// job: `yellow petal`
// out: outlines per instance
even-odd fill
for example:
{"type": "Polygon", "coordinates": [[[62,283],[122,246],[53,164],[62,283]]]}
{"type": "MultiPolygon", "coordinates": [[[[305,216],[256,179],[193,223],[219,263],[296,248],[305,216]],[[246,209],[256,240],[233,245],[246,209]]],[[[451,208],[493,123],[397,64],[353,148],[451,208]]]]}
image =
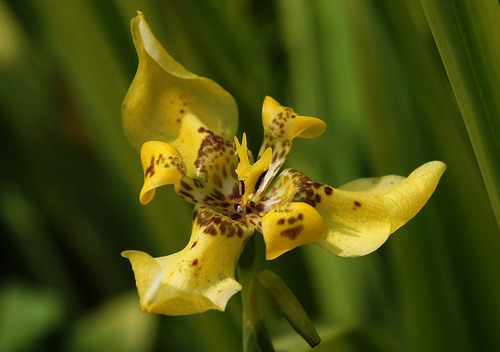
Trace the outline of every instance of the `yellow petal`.
{"type": "Polygon", "coordinates": [[[292,141],[295,137],[304,138],[314,138],[320,136],[326,129],[326,123],[318,118],[298,115],[291,108],[283,106],[271,97],[266,96],[263,104],[262,119],[265,132],[269,133],[274,138],[283,138],[292,141]]]}
{"type": "Polygon", "coordinates": [[[144,184],[140,194],[140,200],[142,204],[146,204],[150,202],[154,195],[157,187],[169,184],[178,184],[186,173],[186,168],[182,160],[180,153],[172,146],[163,142],[151,141],[144,144],[141,149],[141,158],[144,174],[144,184]]]}
{"type": "Polygon", "coordinates": [[[315,208],[322,216],[325,222],[327,230],[323,237],[319,239],[316,243],[322,247],[338,255],[348,257],[360,256],[373,252],[378,248],[386,241],[390,234],[390,226],[391,220],[383,202],[379,197],[356,192],[349,192],[330,188],[331,192],[325,193],[324,189],[317,193],[322,196],[321,202],[317,203],[315,208]]]}
{"type": "Polygon", "coordinates": [[[353,181],[339,188],[343,190],[363,192],[372,195],[381,197],[390,216],[391,220],[391,233],[395,231],[416,215],[420,209],[424,206],[436,188],[440,178],[446,169],[446,165],[439,161],[433,161],[425,164],[415,170],[406,178],[399,176],[386,176],[378,178],[366,178],[353,181]]]}
{"type": "Polygon", "coordinates": [[[262,200],[261,208],[266,211],[283,202],[304,202],[314,207],[323,218],[326,228],[326,232],[316,243],[326,249],[340,256],[352,257],[369,254],[381,246],[393,232],[410,220],[425,204],[432,194],[446,168],[445,164],[439,161],[434,161],[423,165],[411,173],[407,178],[399,176],[388,176],[355,180],[337,189],[314,181],[301,172],[294,170],[285,170],[280,176],[274,186],[262,200]]]}
{"type": "Polygon", "coordinates": [[[271,148],[267,148],[258,160],[253,164],[249,163],[246,134],[243,134],[242,142],[241,146],[236,136],[235,138],[234,136],[237,153],[238,153],[239,161],[236,171],[240,184],[240,188],[239,192],[241,196],[241,203],[242,207],[245,207],[249,198],[256,190],[263,175],[269,168],[271,162],[272,154],[271,148]]]}
{"type": "Polygon", "coordinates": [[[301,245],[315,241],[321,237],[325,230],[325,224],[320,214],[311,206],[305,203],[288,203],[290,204],[279,205],[265,215],[262,219],[262,231],[266,246],[266,259],[271,260],[292,249],[301,245]]]}
{"type": "Polygon", "coordinates": [[[326,123],[318,118],[298,115],[293,109],[283,106],[271,97],[267,96],[264,101],[262,112],[262,119],[264,130],[264,139],[259,153],[259,157],[263,156],[270,147],[272,150],[271,162],[269,166],[269,170],[262,179],[254,196],[254,200],[258,201],[264,193],[274,177],[282,166],[287,156],[291,149],[292,141],[295,137],[304,138],[313,138],[322,134],[326,129],[326,123]]]}
{"type": "Polygon", "coordinates": [[[155,38],[142,14],[138,12],[138,16],[131,21],[131,29],[139,60],[138,70],[123,103],[122,111],[124,131],[130,143],[138,149],[147,141],[155,140],[170,143],[180,151],[187,166],[189,175],[195,175],[194,165],[202,140],[207,136],[196,132],[201,128],[209,131],[229,141],[234,135],[237,129],[237,106],[232,96],[212,80],[198,76],[190,72],[172,58],[155,38]]]}
{"type": "Polygon", "coordinates": [[[185,248],[179,252],[165,257],[154,258],[144,252],[134,251],[126,251],[121,254],[130,260],[135,276],[142,311],[170,315],[183,315],[199,313],[212,309],[223,311],[229,299],[241,289],[241,285],[235,280],[234,274],[236,264],[247,238],[251,235],[252,230],[214,211],[199,207],[195,212],[191,237],[189,242],[185,248]]]}
{"type": "Polygon", "coordinates": [[[344,185],[338,190],[333,189],[333,193],[315,208],[323,215],[328,228],[327,233],[317,243],[321,246],[341,256],[359,256],[367,254],[379,248],[386,240],[388,236],[415,216],[430,198],[446,168],[445,164],[439,161],[434,161],[425,164],[415,170],[406,178],[399,176],[388,176],[356,180],[344,185]]]}

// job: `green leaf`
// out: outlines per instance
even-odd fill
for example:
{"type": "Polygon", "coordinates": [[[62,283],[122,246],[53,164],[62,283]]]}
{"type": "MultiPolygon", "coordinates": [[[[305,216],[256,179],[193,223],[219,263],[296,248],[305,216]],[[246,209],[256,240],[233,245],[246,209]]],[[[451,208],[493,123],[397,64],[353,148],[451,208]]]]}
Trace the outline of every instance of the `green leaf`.
{"type": "Polygon", "coordinates": [[[21,284],[14,283],[10,283],[4,286],[0,292],[0,351],[13,351],[30,350],[37,345],[37,343],[60,323],[63,317],[62,299],[54,291],[46,289],[29,287],[21,284]]]}
{"type": "Polygon", "coordinates": [[[282,280],[274,273],[267,270],[263,270],[256,275],[256,278],[261,285],[268,290],[284,316],[297,333],[301,335],[308,344],[312,347],[317,346],[321,341],[321,340],[312,322],[302,306],[295,296],[282,280]]]}
{"type": "Polygon", "coordinates": [[[498,224],[500,224],[500,64],[500,15],[498,0],[455,0],[441,1],[421,0],[424,10],[450,81],[471,141],[473,146],[498,224]]]}
{"type": "Polygon", "coordinates": [[[135,292],[130,292],[116,296],[92,312],[83,316],[75,325],[72,333],[68,342],[68,349],[72,351],[150,351],[155,341],[155,337],[159,318],[155,315],[142,313],[138,308],[137,296],[135,292]]]}

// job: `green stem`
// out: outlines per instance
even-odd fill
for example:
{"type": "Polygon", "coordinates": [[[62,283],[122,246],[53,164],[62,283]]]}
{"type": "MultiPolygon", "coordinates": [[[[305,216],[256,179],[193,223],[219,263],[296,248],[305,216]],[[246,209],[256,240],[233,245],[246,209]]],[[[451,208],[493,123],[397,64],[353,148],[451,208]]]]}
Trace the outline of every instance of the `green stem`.
{"type": "Polygon", "coordinates": [[[247,244],[239,262],[238,273],[239,280],[242,286],[241,294],[243,310],[243,352],[274,352],[270,337],[262,320],[262,316],[259,305],[259,285],[255,278],[257,270],[256,265],[257,259],[256,242],[252,236],[247,244]]]}

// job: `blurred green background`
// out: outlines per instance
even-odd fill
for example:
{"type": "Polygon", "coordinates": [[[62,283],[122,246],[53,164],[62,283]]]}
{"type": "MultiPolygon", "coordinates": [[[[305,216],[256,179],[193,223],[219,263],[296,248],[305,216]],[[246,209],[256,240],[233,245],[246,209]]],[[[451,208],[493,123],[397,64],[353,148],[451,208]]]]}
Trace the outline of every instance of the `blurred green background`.
{"type": "MultiPolygon", "coordinates": [[[[241,307],[238,294],[230,300],[227,310],[185,317],[156,316],[140,313],[130,262],[120,257],[121,250],[138,249],[159,257],[182,249],[189,238],[191,206],[177,197],[172,188],[161,189],[151,204],[143,207],[137,199],[143,176],[138,155],[125,141],[121,128],[120,105],[135,72],[137,61],[128,24],[138,9],[144,12],[153,31],[172,56],[193,72],[216,80],[237,99],[240,111],[239,135],[246,130],[250,148],[257,153],[262,136],[259,111],[265,94],[303,114],[320,117],[329,123],[327,132],[317,139],[296,141],[286,165],[306,172],[316,180],[338,186],[354,178],[391,174],[406,175],[424,162],[442,159],[449,167],[429,204],[378,251],[366,257],[350,259],[336,257],[314,245],[303,246],[267,264],[290,286],[315,322],[324,341],[314,351],[500,351],[500,235],[494,212],[499,213],[499,118],[500,13],[497,0],[431,2],[426,0],[351,0],[213,0],[209,1],[179,0],[71,0],[0,0],[0,229],[1,233],[0,322],[0,351],[237,351],[241,349],[241,307]]],[[[270,302],[266,302],[265,320],[277,349],[284,351],[307,351],[309,346],[294,334],[270,302]]]]}

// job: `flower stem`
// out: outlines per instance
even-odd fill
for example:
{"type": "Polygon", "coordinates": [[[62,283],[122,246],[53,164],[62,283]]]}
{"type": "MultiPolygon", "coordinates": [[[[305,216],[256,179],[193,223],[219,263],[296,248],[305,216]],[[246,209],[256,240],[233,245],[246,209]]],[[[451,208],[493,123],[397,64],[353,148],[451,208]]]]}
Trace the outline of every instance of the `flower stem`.
{"type": "Polygon", "coordinates": [[[274,352],[270,337],[262,320],[262,316],[259,305],[259,285],[255,278],[257,270],[256,265],[258,254],[255,238],[251,236],[240,259],[238,270],[238,274],[239,280],[242,285],[242,289],[241,293],[243,309],[243,352],[250,352],[259,351],[266,352],[274,352]]]}

